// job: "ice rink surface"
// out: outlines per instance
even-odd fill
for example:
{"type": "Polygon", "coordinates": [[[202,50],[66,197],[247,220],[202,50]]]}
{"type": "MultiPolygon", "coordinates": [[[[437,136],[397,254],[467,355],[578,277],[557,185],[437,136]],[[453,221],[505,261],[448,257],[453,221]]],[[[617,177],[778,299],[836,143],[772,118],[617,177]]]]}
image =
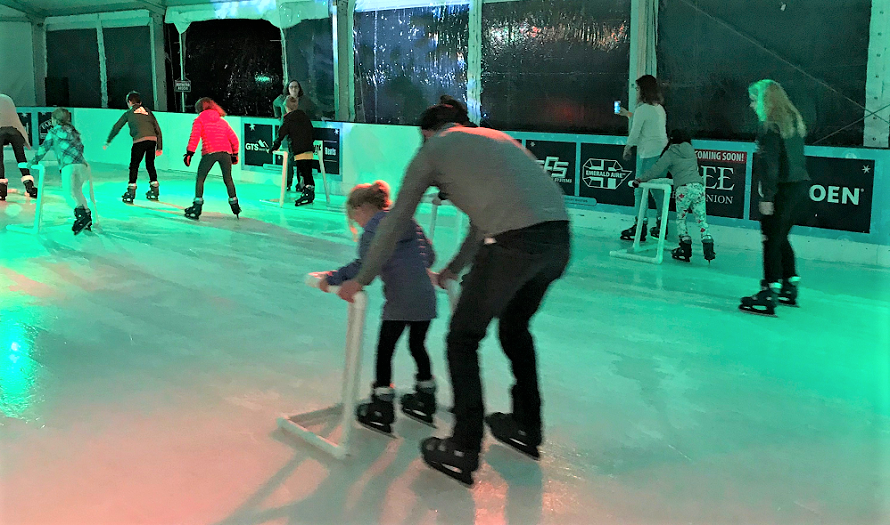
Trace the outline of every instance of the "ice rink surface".
{"type": "MultiPolygon", "coordinates": [[[[346,303],[303,285],[306,272],[331,269],[353,258],[356,249],[338,202],[328,211],[320,198],[312,207],[281,209],[258,201],[277,196],[275,187],[239,183],[242,219],[231,216],[220,178],[208,180],[204,215],[195,223],[180,216],[191,201],[193,177],[162,174],[160,203],[146,202],[144,173],[133,207],[119,202],[126,187],[124,170],[95,169],[101,226],[76,238],[52,168],[46,194],[46,233],[36,236],[4,230],[7,225],[30,223],[35,205],[18,193],[0,205],[0,520],[4,524],[501,524],[890,524],[890,270],[801,260],[801,309],[781,308],[777,319],[739,313],[738,298],[758,290],[760,251],[723,250],[716,238],[717,260],[707,266],[696,238],[691,265],[668,258],[662,267],[608,257],[621,244],[614,234],[576,227],[571,269],[552,289],[534,323],[545,408],[546,436],[538,464],[486,438],[475,487],[468,489],[422,465],[417,443],[429,434],[448,435],[451,394],[444,358],[445,315],[433,323],[427,344],[440,382],[438,431],[403,417],[395,422],[395,440],[361,428],[355,431],[355,455],[342,463],[275,429],[279,414],[307,411],[335,402],[341,387],[346,303]]],[[[495,338],[489,335],[481,349],[488,410],[509,411],[510,372],[495,338]]],[[[371,376],[381,300],[379,284],[371,286],[361,392],[365,396],[371,376]]],[[[443,265],[458,243],[453,212],[440,218],[434,241],[443,265]]],[[[410,389],[414,366],[402,341],[395,360],[396,387],[410,389]]],[[[417,220],[427,226],[429,206],[423,206],[417,220]]],[[[10,187],[21,189],[11,165],[10,187]]],[[[439,312],[448,311],[443,293],[439,312]]]]}

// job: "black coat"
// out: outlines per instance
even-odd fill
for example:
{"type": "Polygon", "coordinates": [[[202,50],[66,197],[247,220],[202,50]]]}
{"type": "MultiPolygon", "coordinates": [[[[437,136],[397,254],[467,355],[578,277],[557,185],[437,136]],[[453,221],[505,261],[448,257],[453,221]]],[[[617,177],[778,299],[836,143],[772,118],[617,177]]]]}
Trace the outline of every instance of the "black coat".
{"type": "Polygon", "coordinates": [[[297,109],[286,114],[283,119],[282,124],[279,128],[277,136],[271,148],[272,151],[277,150],[286,136],[289,140],[289,151],[291,155],[296,155],[302,153],[313,151],[313,141],[314,129],[311,121],[304,111],[297,109]]]}

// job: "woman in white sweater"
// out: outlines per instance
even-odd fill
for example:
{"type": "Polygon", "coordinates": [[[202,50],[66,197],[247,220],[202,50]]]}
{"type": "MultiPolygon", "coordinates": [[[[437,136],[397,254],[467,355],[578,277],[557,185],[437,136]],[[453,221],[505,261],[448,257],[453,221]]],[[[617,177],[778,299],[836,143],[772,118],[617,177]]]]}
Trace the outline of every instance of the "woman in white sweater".
{"type": "MultiPolygon", "coordinates": [[[[640,174],[644,173],[655,164],[668,142],[666,130],[666,114],[662,105],[663,97],[655,77],[651,75],[645,75],[636,80],[638,104],[633,114],[622,107],[620,114],[632,120],[624,155],[626,159],[631,157],[633,147],[637,148],[636,173],[640,174]]],[[[653,190],[651,192],[656,202],[657,218],[660,219],[663,196],[660,192],[653,190]]],[[[626,240],[633,240],[637,226],[635,218],[634,226],[621,232],[621,239],[626,240]]],[[[648,221],[648,203],[647,203],[641,235],[641,241],[645,241],[648,221]]],[[[635,198],[634,209],[638,210],[641,203],[642,191],[639,187],[634,192],[635,198]]]]}

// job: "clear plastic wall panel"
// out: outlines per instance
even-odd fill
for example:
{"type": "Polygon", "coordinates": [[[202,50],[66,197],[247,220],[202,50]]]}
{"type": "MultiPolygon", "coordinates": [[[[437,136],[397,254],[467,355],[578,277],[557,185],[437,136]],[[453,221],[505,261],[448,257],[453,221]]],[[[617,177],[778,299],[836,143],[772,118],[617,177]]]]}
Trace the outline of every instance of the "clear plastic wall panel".
{"type": "Polygon", "coordinates": [[[154,90],[152,71],[152,60],[150,30],[148,26],[137,26],[137,27],[103,28],[103,38],[105,47],[108,103],[109,108],[127,109],[126,96],[131,91],[139,91],[146,107],[153,108],[154,90]]]}
{"type": "Polygon", "coordinates": [[[101,107],[101,87],[97,30],[93,29],[46,31],[47,72],[46,85],[46,102],[48,106],[85,107],[101,107]]]}
{"type": "Polygon", "coordinates": [[[229,20],[216,20],[192,23],[186,33],[186,52],[185,69],[187,79],[192,82],[191,91],[188,95],[186,110],[202,97],[214,98],[230,115],[273,116],[273,101],[283,90],[282,50],[280,30],[266,20],[229,20]]]}
{"type": "Polygon", "coordinates": [[[448,94],[462,100],[466,98],[469,9],[467,5],[459,5],[362,12],[355,13],[355,60],[356,122],[415,125],[422,111],[430,105],[436,103],[442,94],[448,94]]]}
{"type": "Polygon", "coordinates": [[[288,80],[298,80],[303,88],[304,96],[300,103],[300,108],[308,114],[311,119],[335,119],[335,107],[333,46],[332,23],[330,19],[317,19],[315,20],[305,20],[285,30],[288,76],[288,80]]]}
{"type": "Polygon", "coordinates": [[[503,129],[563,132],[588,132],[610,134],[627,133],[627,120],[614,114],[613,103],[618,99],[626,106],[630,43],[630,0],[530,0],[482,4],[482,119],[484,124],[503,129]]]}
{"type": "Polygon", "coordinates": [[[754,137],[757,119],[749,107],[747,86],[758,79],[771,78],[781,83],[806,120],[809,130],[808,143],[823,145],[862,145],[866,73],[871,1],[867,0],[811,0],[807,2],[730,2],[723,0],[673,0],[660,2],[657,51],[659,75],[664,84],[669,127],[687,129],[699,138],[748,140],[754,137]]]}

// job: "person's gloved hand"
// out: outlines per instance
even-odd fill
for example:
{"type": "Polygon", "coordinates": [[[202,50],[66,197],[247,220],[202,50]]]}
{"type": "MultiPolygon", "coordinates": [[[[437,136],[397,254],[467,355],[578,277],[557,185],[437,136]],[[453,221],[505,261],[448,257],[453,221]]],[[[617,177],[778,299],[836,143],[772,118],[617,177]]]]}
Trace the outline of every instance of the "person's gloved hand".
{"type": "Polygon", "coordinates": [[[183,158],[184,163],[186,167],[190,167],[191,162],[195,152],[191,151],[187,151],[183,158]]]}
{"type": "Polygon", "coordinates": [[[761,214],[765,216],[769,216],[774,214],[774,204],[771,202],[767,202],[761,201],[759,204],[759,210],[761,214]]]}
{"type": "Polygon", "coordinates": [[[230,155],[233,166],[238,164],[238,154],[234,153],[230,155]]]}

